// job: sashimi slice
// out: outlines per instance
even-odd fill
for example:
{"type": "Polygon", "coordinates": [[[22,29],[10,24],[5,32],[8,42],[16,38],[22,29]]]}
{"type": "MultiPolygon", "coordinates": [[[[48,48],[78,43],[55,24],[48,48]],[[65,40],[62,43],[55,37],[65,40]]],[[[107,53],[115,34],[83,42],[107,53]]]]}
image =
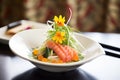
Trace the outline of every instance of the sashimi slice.
{"type": "Polygon", "coordinates": [[[55,42],[51,41],[48,41],[46,45],[46,46],[54,51],[63,62],[66,62],[66,55],[64,53],[55,42]]]}
{"type": "Polygon", "coordinates": [[[54,51],[63,62],[77,61],[79,60],[78,54],[77,53],[72,47],[65,45],[58,44],[52,41],[48,41],[46,45],[46,46],[54,51]]]}

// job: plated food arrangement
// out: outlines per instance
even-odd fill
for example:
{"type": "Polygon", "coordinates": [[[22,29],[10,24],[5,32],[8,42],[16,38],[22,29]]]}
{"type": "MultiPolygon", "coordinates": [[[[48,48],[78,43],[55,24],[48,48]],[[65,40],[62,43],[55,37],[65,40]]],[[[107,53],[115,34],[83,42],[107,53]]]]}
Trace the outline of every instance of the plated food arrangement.
{"type": "Polygon", "coordinates": [[[22,25],[22,21],[17,21],[12,23],[11,23],[7,25],[7,28],[5,33],[7,34],[5,35],[14,35],[19,32],[22,31],[34,28],[31,26],[22,25]]]}
{"type": "MultiPolygon", "coordinates": [[[[34,25],[34,27],[37,26],[40,28],[34,29],[24,30],[19,32],[12,36],[9,42],[9,46],[12,51],[17,55],[22,58],[29,61],[36,66],[44,70],[52,72],[63,72],[73,70],[86,63],[105,53],[101,45],[97,42],[79,33],[73,32],[68,24],[69,20],[70,22],[70,17],[66,23],[65,19],[66,18],[61,16],[63,15],[58,15],[60,16],[54,16],[53,21],[47,21],[47,25],[45,24],[40,24],[34,25]]],[[[33,24],[32,22],[29,23],[33,24]]]]}
{"type": "Polygon", "coordinates": [[[34,58],[35,58],[41,61],[45,62],[58,63],[62,63],[75,62],[83,59],[84,57],[81,53],[80,49],[79,48],[83,47],[81,46],[76,45],[78,44],[77,41],[78,43],[77,38],[76,40],[72,32],[72,31],[68,25],[66,24],[65,23],[65,17],[62,17],[62,15],[58,16],[60,17],[55,16],[53,20],[52,25],[49,27],[52,27],[52,29],[48,31],[47,39],[45,41],[42,46],[38,47],[33,49],[33,54],[34,58]]]}

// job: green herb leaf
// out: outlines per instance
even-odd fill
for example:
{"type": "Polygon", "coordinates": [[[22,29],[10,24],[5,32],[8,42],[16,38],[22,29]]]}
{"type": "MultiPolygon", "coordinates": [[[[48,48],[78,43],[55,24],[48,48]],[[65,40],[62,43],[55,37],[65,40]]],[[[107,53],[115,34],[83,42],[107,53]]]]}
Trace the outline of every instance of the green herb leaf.
{"type": "Polygon", "coordinates": [[[42,55],[46,58],[48,58],[51,52],[51,49],[46,47],[45,50],[44,54],[42,55]]]}

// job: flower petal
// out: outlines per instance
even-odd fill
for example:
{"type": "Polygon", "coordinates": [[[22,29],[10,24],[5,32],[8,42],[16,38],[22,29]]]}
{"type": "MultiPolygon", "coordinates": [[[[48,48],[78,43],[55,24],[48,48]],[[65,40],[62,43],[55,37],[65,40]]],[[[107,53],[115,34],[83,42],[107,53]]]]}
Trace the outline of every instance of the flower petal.
{"type": "Polygon", "coordinates": [[[52,36],[52,40],[56,42],[56,43],[60,43],[61,44],[65,39],[65,32],[63,32],[57,31],[53,37],[52,36]]]}
{"type": "Polygon", "coordinates": [[[61,32],[61,36],[65,36],[65,32],[61,32]]]}
{"type": "Polygon", "coordinates": [[[53,20],[56,22],[59,21],[59,18],[56,16],[55,15],[53,20]]]}

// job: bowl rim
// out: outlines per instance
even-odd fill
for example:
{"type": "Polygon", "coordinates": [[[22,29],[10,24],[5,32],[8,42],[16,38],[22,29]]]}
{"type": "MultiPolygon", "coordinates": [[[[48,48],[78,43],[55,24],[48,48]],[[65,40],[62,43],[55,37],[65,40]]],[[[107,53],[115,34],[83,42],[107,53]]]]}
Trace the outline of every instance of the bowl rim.
{"type": "Polygon", "coordinates": [[[89,58],[84,60],[84,59],[76,62],[64,63],[59,64],[46,62],[43,62],[33,58],[28,57],[24,57],[21,55],[15,52],[11,46],[13,44],[11,42],[13,39],[14,38],[20,34],[24,32],[32,31],[37,30],[41,30],[39,29],[32,29],[28,30],[22,31],[12,36],[10,40],[9,41],[9,46],[12,52],[16,55],[24,59],[33,63],[39,64],[43,65],[50,66],[62,67],[73,66],[78,65],[78,66],[90,61],[104,54],[105,54],[105,52],[100,44],[96,41],[82,34],[75,32],[74,33],[74,34],[84,37],[93,41],[98,44],[99,47],[101,51],[100,53],[89,58]]]}

